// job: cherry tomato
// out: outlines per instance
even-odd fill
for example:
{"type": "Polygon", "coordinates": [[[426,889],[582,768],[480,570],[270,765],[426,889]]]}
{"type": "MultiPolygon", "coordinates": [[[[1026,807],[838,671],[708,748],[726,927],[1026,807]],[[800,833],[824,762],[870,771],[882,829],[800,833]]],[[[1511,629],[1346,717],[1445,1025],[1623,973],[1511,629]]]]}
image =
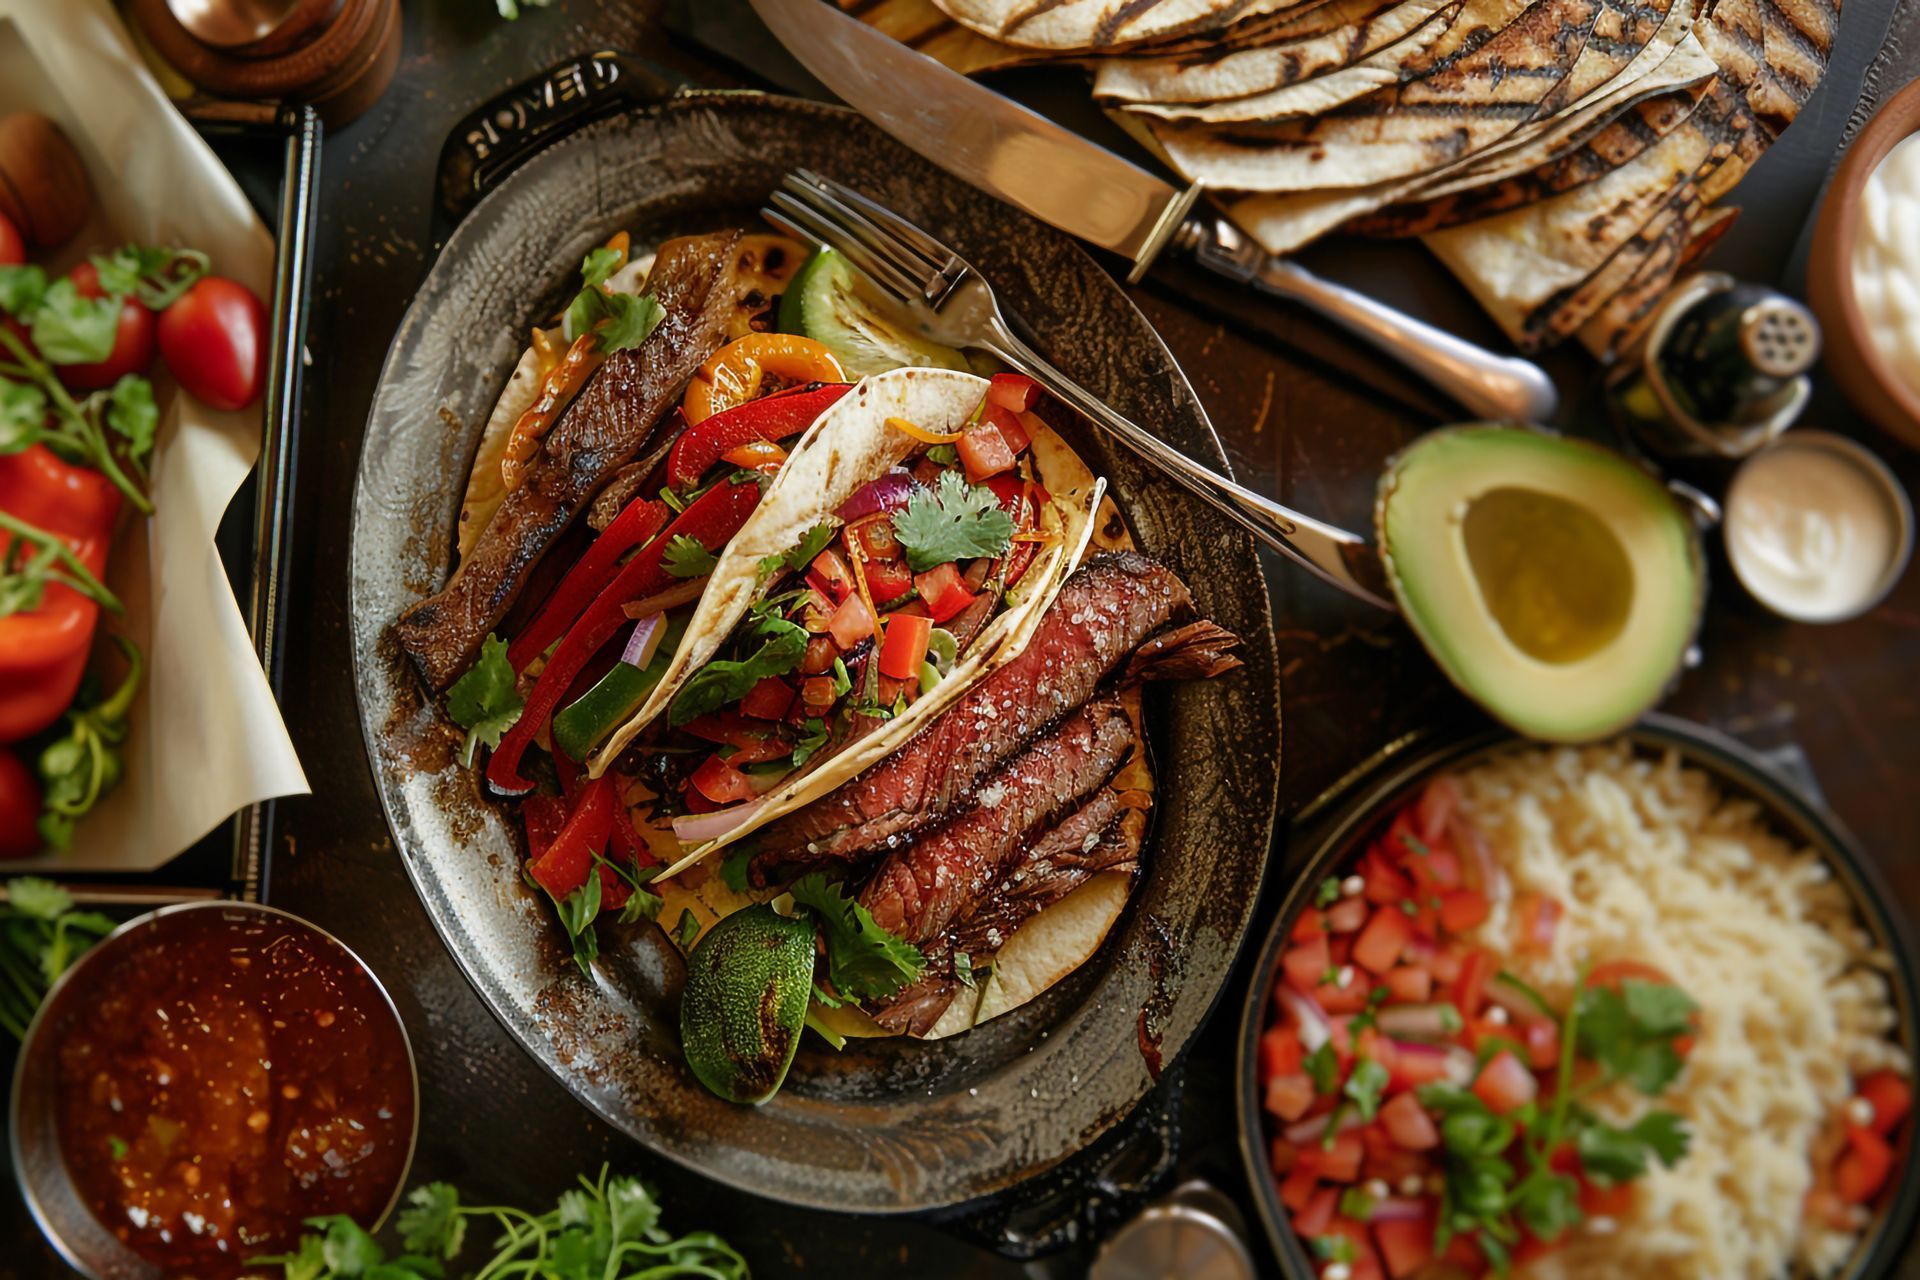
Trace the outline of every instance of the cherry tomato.
{"type": "Polygon", "coordinates": [[[26,262],[26,250],[24,240],[17,228],[4,214],[0,214],[0,266],[19,265],[26,262]]]}
{"type": "Polygon", "coordinates": [[[191,395],[214,409],[241,410],[258,399],[263,389],[268,346],[266,309],[261,301],[246,287],[230,279],[208,276],[199,281],[161,315],[158,334],[160,350],[170,370],[191,395]]]}
{"type": "MultiPolygon", "coordinates": [[[[124,375],[144,372],[152,362],[155,346],[155,317],[153,312],[136,298],[127,297],[123,301],[114,347],[108,357],[100,362],[59,366],[56,371],[64,384],[73,389],[88,391],[110,387],[124,375]]],[[[97,299],[106,296],[100,285],[97,271],[91,263],[82,263],[73,268],[69,277],[82,297],[97,299]]]]}
{"type": "Polygon", "coordinates": [[[31,770],[14,752],[0,748],[0,858],[25,857],[38,852],[42,844],[36,825],[41,806],[40,788],[31,770]]]}

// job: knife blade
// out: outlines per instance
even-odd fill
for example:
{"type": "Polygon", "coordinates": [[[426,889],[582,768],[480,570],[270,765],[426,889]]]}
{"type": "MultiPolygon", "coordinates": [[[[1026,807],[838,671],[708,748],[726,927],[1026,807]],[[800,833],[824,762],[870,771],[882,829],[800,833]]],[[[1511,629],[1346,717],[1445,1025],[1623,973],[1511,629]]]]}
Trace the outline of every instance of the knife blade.
{"type": "Polygon", "coordinates": [[[751,0],[752,7],[791,54],[826,86],[883,131],[957,177],[1068,233],[1129,258],[1137,276],[1164,247],[1175,246],[1209,269],[1263,292],[1307,305],[1395,358],[1480,418],[1544,422],[1558,405],[1555,386],[1538,367],[1522,359],[1497,355],[1265,252],[1236,228],[1216,216],[1190,216],[1199,186],[1183,191],[1143,168],[939,63],[821,0],[751,0]]]}

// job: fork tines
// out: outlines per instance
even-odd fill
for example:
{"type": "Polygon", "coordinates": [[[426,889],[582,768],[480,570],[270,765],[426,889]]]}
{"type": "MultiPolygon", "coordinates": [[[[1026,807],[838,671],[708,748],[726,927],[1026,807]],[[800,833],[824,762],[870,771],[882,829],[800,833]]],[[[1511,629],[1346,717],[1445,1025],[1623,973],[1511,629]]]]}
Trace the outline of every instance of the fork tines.
{"type": "Polygon", "coordinates": [[[827,245],[844,255],[852,265],[903,302],[918,303],[937,309],[955,286],[965,279],[970,270],[966,262],[944,244],[877,202],[848,187],[805,169],[788,175],[764,212],[771,222],[803,238],[827,245]]]}

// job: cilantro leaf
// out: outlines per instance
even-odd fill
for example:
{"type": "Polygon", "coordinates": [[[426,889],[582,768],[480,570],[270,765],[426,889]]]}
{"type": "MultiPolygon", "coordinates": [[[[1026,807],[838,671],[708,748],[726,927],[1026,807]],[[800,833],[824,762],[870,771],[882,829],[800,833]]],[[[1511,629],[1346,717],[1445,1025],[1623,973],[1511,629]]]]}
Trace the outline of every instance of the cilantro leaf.
{"type": "Polygon", "coordinates": [[[791,756],[791,763],[794,768],[800,768],[830,741],[830,732],[825,721],[817,717],[809,717],[802,723],[803,734],[796,743],[791,756]]]}
{"type": "Polygon", "coordinates": [[[1383,1092],[1390,1079],[1388,1070],[1378,1061],[1368,1058],[1357,1062],[1344,1086],[1343,1094],[1355,1104],[1363,1121],[1372,1121],[1379,1108],[1383,1092]]]}
{"type": "Polygon", "coordinates": [[[1543,1241],[1552,1241],[1565,1231],[1583,1221],[1584,1215],[1578,1206],[1579,1184],[1565,1173],[1531,1177],[1521,1187],[1516,1208],[1519,1217],[1535,1237],[1543,1241]]]}
{"type": "Polygon", "coordinates": [[[1375,1206],[1374,1198],[1361,1187],[1350,1187],[1342,1192],[1337,1203],[1338,1213],[1363,1224],[1369,1220],[1375,1206]]]}
{"type": "Polygon", "coordinates": [[[619,923],[630,924],[645,920],[655,920],[664,906],[664,900],[658,895],[635,885],[631,890],[627,901],[623,906],[617,919],[619,923]]]}
{"type": "Polygon", "coordinates": [[[604,284],[623,264],[623,255],[613,248],[598,247],[588,252],[583,259],[581,270],[584,287],[591,288],[604,284]]]}
{"type": "Polygon", "coordinates": [[[345,1277],[362,1277],[385,1261],[384,1251],[370,1234],[346,1215],[335,1215],[327,1218],[313,1220],[314,1225],[324,1225],[321,1249],[322,1257],[335,1274],[345,1277]]]}
{"type": "Polygon", "coordinates": [[[1315,899],[1315,906],[1321,908],[1329,907],[1341,897],[1341,880],[1337,877],[1329,876],[1323,880],[1316,890],[1315,899]]]}
{"type": "Polygon", "coordinates": [[[49,285],[33,312],[30,326],[32,342],[44,360],[55,365],[88,364],[105,361],[114,349],[122,307],[121,299],[111,296],[92,298],[83,296],[71,279],[63,277],[49,285]]]}
{"type": "Polygon", "coordinates": [[[1334,1093],[1339,1084],[1339,1068],[1337,1056],[1329,1040],[1303,1058],[1303,1067],[1314,1083],[1316,1094],[1323,1095],[1334,1093]]]}
{"type": "Polygon", "coordinates": [[[712,660],[686,680],[669,705],[669,724],[676,728],[742,698],[763,678],[785,674],[797,667],[804,656],[810,635],[804,628],[782,619],[769,616],[756,620],[747,635],[764,639],[760,647],[743,660],[712,660]]]}
{"type": "Polygon", "coordinates": [[[910,567],[916,572],[924,572],[946,562],[1004,554],[1010,546],[1015,524],[990,487],[969,485],[957,471],[942,472],[935,488],[915,491],[904,508],[894,514],[892,524],[910,567]]]}
{"type": "Polygon", "coordinates": [[[93,255],[91,260],[97,272],[100,287],[110,295],[135,297],[152,311],[162,311],[182,296],[209,271],[210,259],[201,251],[126,244],[105,255],[93,255]]]}
{"type": "Polygon", "coordinates": [[[59,885],[40,877],[26,876],[8,881],[8,902],[17,912],[42,920],[52,921],[73,908],[73,901],[69,893],[59,885]]]}
{"type": "Polygon", "coordinates": [[[0,455],[17,453],[38,442],[44,431],[48,410],[48,403],[44,392],[35,384],[0,379],[0,455]]]}
{"type": "Polygon", "coordinates": [[[39,305],[48,288],[48,279],[43,269],[34,265],[0,265],[0,310],[18,318],[23,318],[39,305]]]}
{"type": "Polygon", "coordinates": [[[785,565],[794,572],[802,572],[829,544],[837,531],[837,525],[828,521],[822,521],[811,528],[784,558],[785,565]]]}
{"type": "Polygon", "coordinates": [[[598,955],[598,937],[592,926],[599,915],[602,899],[602,880],[596,869],[587,875],[582,885],[564,899],[556,901],[560,921],[572,945],[573,958],[583,974],[591,979],[591,965],[598,955]]]}
{"type": "Polygon", "coordinates": [[[1621,993],[1629,1016],[1641,1036],[1649,1037],[1670,1037],[1688,1034],[1691,1030],[1691,1019],[1699,1007],[1685,992],[1674,986],[1628,979],[1622,983],[1621,993]]]}
{"type": "Polygon", "coordinates": [[[414,1188],[408,1195],[406,1205],[397,1216],[396,1223],[404,1247],[411,1252],[434,1255],[450,1260],[458,1255],[464,1242],[466,1224],[459,1212],[459,1196],[454,1187],[444,1182],[433,1182],[414,1188]]]}
{"type": "Polygon", "coordinates": [[[1329,1262],[1350,1264],[1358,1260],[1358,1254],[1353,1241],[1342,1235],[1327,1235],[1314,1237],[1309,1244],[1316,1259],[1329,1262]]]}
{"type": "Polygon", "coordinates": [[[920,977],[925,967],[925,956],[916,948],[880,927],[866,909],[847,897],[840,886],[829,882],[817,871],[801,878],[789,889],[796,904],[811,909],[818,920],[825,946],[829,980],[839,993],[854,1000],[889,996],[920,977]]]}
{"type": "Polygon", "coordinates": [[[676,944],[683,953],[690,953],[701,931],[699,919],[691,909],[684,909],[675,927],[672,935],[676,944]]]}
{"type": "Polygon", "coordinates": [[[1643,1176],[1653,1158],[1670,1168],[1686,1155],[1690,1145],[1690,1135],[1682,1119],[1673,1112],[1657,1111],[1647,1114],[1634,1124],[1624,1129],[1597,1123],[1586,1126],[1578,1134],[1577,1147],[1582,1166],[1588,1172],[1620,1183],[1643,1176]]]}
{"type": "Polygon", "coordinates": [[[675,534],[664,549],[663,568],[671,575],[678,578],[694,578],[710,575],[717,563],[716,558],[701,541],[685,534],[675,534]]]}
{"type": "Polygon", "coordinates": [[[1684,1159],[1690,1149],[1691,1134],[1682,1118],[1674,1112],[1654,1111],[1645,1115],[1631,1127],[1631,1131],[1665,1167],[1671,1168],[1684,1159]]]}
{"type": "Polygon", "coordinates": [[[507,656],[508,646],[495,635],[489,635],[475,664],[449,688],[446,703],[447,713],[456,723],[468,730],[461,757],[463,766],[471,767],[477,746],[496,747],[505,731],[517,721],[525,703],[517,690],[515,674],[507,656]]]}
{"type": "Polygon", "coordinates": [[[1677,1078],[1686,1064],[1672,1042],[1691,1030],[1691,1017],[1698,1007],[1683,991],[1671,986],[1628,979],[1617,990],[1606,987],[1587,987],[1579,995],[1577,1040],[1580,1053],[1600,1064],[1610,1075],[1630,1081],[1641,1092],[1650,1096],[1660,1093],[1677,1078]]]}
{"type": "Polygon", "coordinates": [[[120,378],[111,390],[105,417],[109,426],[125,440],[127,456],[137,462],[152,451],[159,417],[151,383],[145,377],[129,374],[120,378]]]}

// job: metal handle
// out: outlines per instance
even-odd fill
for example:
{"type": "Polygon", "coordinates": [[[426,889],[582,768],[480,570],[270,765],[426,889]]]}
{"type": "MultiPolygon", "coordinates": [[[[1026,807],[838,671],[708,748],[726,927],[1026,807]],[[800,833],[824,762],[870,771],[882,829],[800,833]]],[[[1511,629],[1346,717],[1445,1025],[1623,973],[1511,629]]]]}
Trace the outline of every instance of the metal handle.
{"type": "Polygon", "coordinates": [[[1175,238],[1202,266],[1273,296],[1294,300],[1324,315],[1404,364],[1475,416],[1486,420],[1540,423],[1551,417],[1557,406],[1557,392],[1552,382],[1539,367],[1521,358],[1501,356],[1424,323],[1353,290],[1322,279],[1286,259],[1267,254],[1228,222],[1193,220],[1175,238]]]}
{"type": "Polygon", "coordinates": [[[1014,369],[1027,374],[1176,481],[1276,550],[1335,586],[1379,608],[1395,609],[1384,588],[1378,560],[1366,539],[1291,510],[1201,465],[1108,406],[1104,401],[1067,377],[998,321],[981,345],[1014,369]]]}

